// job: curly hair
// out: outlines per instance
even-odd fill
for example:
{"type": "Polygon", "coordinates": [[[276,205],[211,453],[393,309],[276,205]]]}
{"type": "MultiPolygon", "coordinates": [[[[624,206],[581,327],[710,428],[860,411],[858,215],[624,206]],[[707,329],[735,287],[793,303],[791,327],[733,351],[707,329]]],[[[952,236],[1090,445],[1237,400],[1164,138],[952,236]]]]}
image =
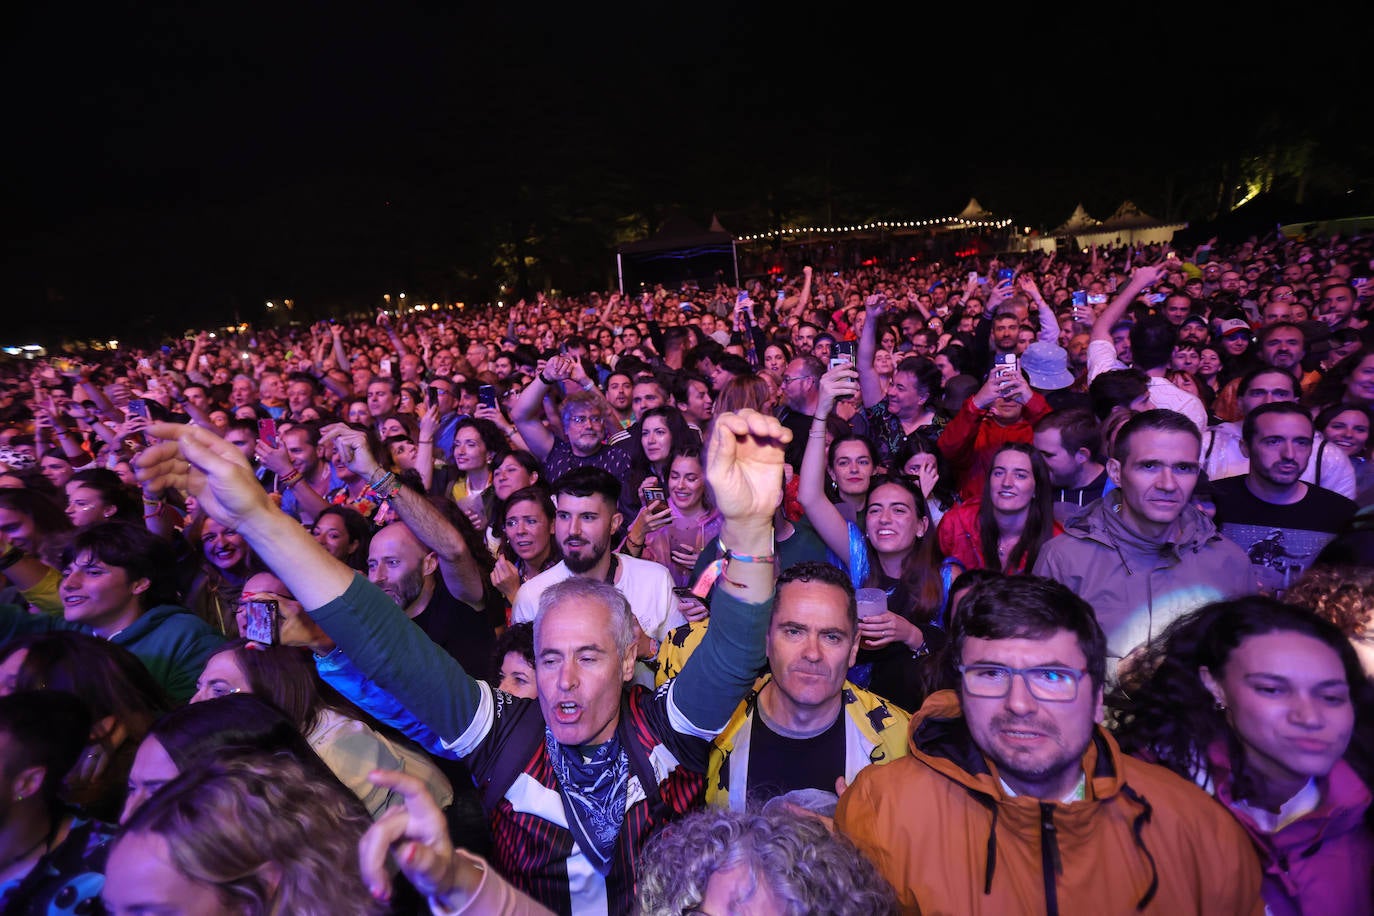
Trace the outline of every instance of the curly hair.
{"type": "Polygon", "coordinates": [[[1246,764],[1243,744],[1198,673],[1205,667],[1219,680],[1233,653],[1248,637],[1273,633],[1294,633],[1311,637],[1331,647],[1341,659],[1356,716],[1355,734],[1345,759],[1368,781],[1374,759],[1369,739],[1374,722],[1374,687],[1366,678],[1353,648],[1336,626],[1305,608],[1258,595],[1209,604],[1170,623],[1159,639],[1148,643],[1135,663],[1121,670],[1119,682],[1106,699],[1116,738],[1125,752],[1154,760],[1188,779],[1196,779],[1206,767],[1205,750],[1221,741],[1229,750],[1236,798],[1253,798],[1257,776],[1246,764]]]}
{"type": "Polygon", "coordinates": [[[1364,635],[1370,630],[1369,623],[1370,612],[1374,607],[1374,567],[1350,565],[1315,564],[1307,569],[1295,584],[1285,591],[1284,599],[1290,603],[1311,609],[1319,616],[1333,624],[1349,638],[1364,635]]]}
{"type": "Polygon", "coordinates": [[[172,781],[133,814],[110,851],[112,860],[128,836],[153,834],[165,839],[171,863],[188,880],[212,887],[225,904],[248,916],[290,913],[302,916],[331,916],[338,913],[371,914],[384,912],[363,883],[357,852],[358,843],[371,822],[354,797],[336,783],[317,780],[298,761],[286,755],[247,754],[185,772],[172,781]]]}
{"type": "Polygon", "coordinates": [[[697,812],[663,828],[646,846],[639,877],[639,903],[642,916],[675,916],[702,904],[712,874],[741,865],[747,869],[751,883],[745,894],[764,884],[781,906],[778,912],[788,915],[879,916],[898,912],[892,889],[847,838],[832,832],[816,818],[782,813],[733,811],[712,808],[697,812]]]}

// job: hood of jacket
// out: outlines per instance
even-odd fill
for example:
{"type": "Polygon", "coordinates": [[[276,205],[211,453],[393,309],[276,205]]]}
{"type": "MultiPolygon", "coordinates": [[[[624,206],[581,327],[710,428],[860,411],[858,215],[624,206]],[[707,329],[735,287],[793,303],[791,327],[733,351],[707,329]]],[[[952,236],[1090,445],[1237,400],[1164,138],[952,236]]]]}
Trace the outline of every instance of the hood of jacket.
{"type": "Polygon", "coordinates": [[[1141,831],[1153,814],[1149,801],[1130,787],[1124,779],[1123,753],[1103,727],[1096,726],[1080,763],[1086,776],[1084,799],[1070,802],[1040,800],[1034,797],[1008,795],[996,770],[996,764],[986,758],[973,741],[956,692],[944,689],[931,695],[909,725],[909,751],[915,759],[963,788],[991,813],[992,820],[986,843],[985,893],[991,887],[996,869],[998,832],[1003,831],[1026,842],[1054,844],[1053,856],[1057,861],[1064,853],[1077,858],[1093,847],[1101,816],[1100,807],[1108,802],[1127,806],[1136,848],[1151,877],[1147,886],[1141,888],[1140,908],[1146,905],[1158,890],[1159,876],[1154,857],[1147,848],[1141,831]],[[1043,826],[1047,817],[1053,818],[1054,836],[1046,836],[1043,826]]]}
{"type": "Polygon", "coordinates": [[[1126,524],[1121,514],[1122,492],[1115,489],[1090,505],[1083,513],[1064,525],[1064,534],[1077,539],[1094,542],[1115,550],[1129,571],[1134,572],[1143,567],[1137,558],[1155,560],[1163,555],[1177,559],[1188,553],[1196,553],[1212,542],[1220,539],[1221,535],[1212,520],[1194,505],[1188,504],[1161,538],[1152,538],[1138,532],[1126,524]]]}

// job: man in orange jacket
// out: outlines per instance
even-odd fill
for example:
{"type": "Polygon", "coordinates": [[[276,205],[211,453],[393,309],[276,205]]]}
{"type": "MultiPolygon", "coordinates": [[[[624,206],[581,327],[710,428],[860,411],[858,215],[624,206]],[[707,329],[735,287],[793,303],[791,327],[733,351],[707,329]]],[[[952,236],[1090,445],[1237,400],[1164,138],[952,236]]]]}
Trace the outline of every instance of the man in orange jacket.
{"type": "Polygon", "coordinates": [[[1164,768],[1125,756],[1101,722],[1107,643],[1089,605],[1061,584],[1039,577],[1018,575],[978,584],[960,603],[953,625],[953,656],[958,674],[956,690],[933,693],[910,723],[910,756],[862,770],[840,800],[835,822],[878,867],[896,891],[903,911],[927,914],[1142,913],[1263,914],[1259,861],[1238,822],[1201,789],[1164,768]]]}

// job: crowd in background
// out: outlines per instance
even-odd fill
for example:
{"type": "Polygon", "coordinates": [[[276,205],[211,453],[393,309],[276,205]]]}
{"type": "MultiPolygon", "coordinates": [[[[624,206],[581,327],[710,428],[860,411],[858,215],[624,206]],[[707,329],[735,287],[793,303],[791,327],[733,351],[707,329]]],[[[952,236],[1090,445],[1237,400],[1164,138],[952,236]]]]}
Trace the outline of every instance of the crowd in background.
{"type": "MultiPolygon", "coordinates": [[[[701,286],[545,295],[477,308],[380,312],[371,320],[200,332],[150,347],[66,353],[0,365],[0,795],[0,896],[7,914],[102,894],[112,912],[129,912],[150,885],[193,912],[591,912],[584,898],[529,879],[548,858],[521,845],[484,745],[443,736],[429,707],[366,666],[321,612],[371,582],[441,654],[488,687],[472,694],[473,711],[537,696],[550,604],[580,578],[615,586],[633,615],[633,665],[617,680],[736,708],[700,660],[730,587],[739,513],[718,489],[720,440],[764,434],[727,424],[757,416],[776,420],[784,480],[769,510],[771,594],[816,581],[849,596],[839,662],[816,648],[815,685],[796,686],[781,635],[769,634],[766,664],[747,671],[748,695],[702,753],[699,780],[678,786],[622,865],[596,799],[568,802],[565,826],[605,885],[602,911],[705,912],[714,876],[744,863],[784,912],[896,912],[923,899],[895,838],[871,826],[879,795],[851,791],[857,772],[931,753],[917,732],[989,687],[970,681],[965,615],[1012,583],[1057,583],[1085,601],[1102,636],[1102,672],[1080,671],[1103,695],[1112,747],[1202,787],[1248,836],[1271,913],[1374,909],[1369,675],[1374,673],[1371,429],[1374,424],[1374,237],[1268,238],[1174,250],[1164,245],[898,263],[701,286]],[[213,469],[181,481],[152,471],[169,424],[199,429],[232,447],[262,495],[360,583],[312,601],[293,580],[291,555],[245,534],[213,469]],[[766,736],[812,741],[801,708],[864,733],[862,764],[773,780],[766,736]],[[1297,751],[1280,746],[1281,721],[1308,730],[1297,751]]],[[[566,741],[552,728],[547,785],[601,781],[593,741],[566,741]]],[[[1042,666],[989,668],[1052,703],[1065,675],[1042,666]]],[[[400,659],[429,673],[428,654],[400,659]]]]}

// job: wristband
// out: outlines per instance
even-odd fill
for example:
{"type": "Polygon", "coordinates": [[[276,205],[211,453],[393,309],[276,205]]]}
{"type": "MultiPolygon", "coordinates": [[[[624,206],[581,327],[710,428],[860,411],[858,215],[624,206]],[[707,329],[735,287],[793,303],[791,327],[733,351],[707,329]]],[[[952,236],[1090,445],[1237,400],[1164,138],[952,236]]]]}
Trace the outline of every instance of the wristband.
{"type": "Polygon", "coordinates": [[[548,379],[542,371],[537,374],[537,379],[547,386],[551,387],[555,385],[556,381],[548,379]]]}
{"type": "Polygon", "coordinates": [[[280,486],[284,488],[290,488],[303,479],[303,474],[299,469],[294,469],[279,479],[280,486]]]}

